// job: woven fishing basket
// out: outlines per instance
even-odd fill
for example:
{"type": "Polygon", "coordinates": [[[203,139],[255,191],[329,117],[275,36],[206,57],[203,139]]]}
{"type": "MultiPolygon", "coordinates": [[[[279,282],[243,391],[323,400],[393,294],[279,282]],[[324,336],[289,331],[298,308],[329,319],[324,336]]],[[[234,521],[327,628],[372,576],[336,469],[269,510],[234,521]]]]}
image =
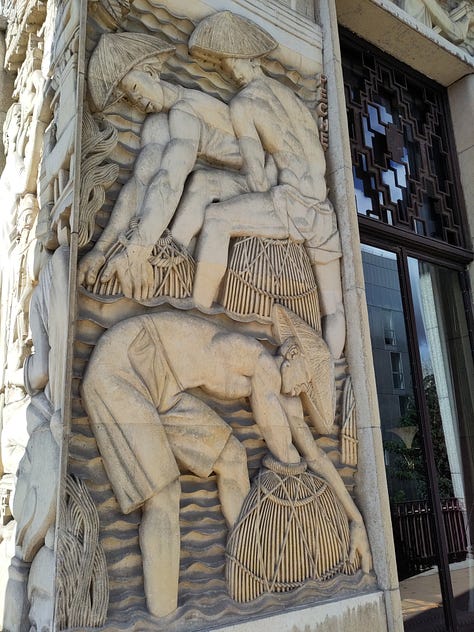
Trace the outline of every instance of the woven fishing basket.
{"type": "Polygon", "coordinates": [[[267,318],[271,317],[272,306],[276,303],[285,306],[296,314],[317,331],[320,331],[320,318],[318,292],[310,261],[303,244],[289,239],[273,239],[257,237],[240,237],[233,240],[231,245],[228,266],[221,290],[220,301],[227,311],[239,315],[256,315],[267,318]]]}
{"type": "MultiPolygon", "coordinates": [[[[186,298],[191,296],[195,269],[195,263],[192,257],[186,250],[175,243],[169,231],[165,231],[162,236],[156,243],[149,258],[151,264],[153,268],[154,280],[154,289],[153,298],[164,296],[174,298],[186,298]]],[[[122,239],[112,246],[105,256],[106,262],[98,274],[95,284],[86,288],[91,292],[100,296],[119,296],[123,294],[120,283],[116,276],[105,282],[101,280],[103,270],[112,257],[124,251],[128,240],[133,234],[135,226],[131,226],[122,239]]]]}
{"type": "Polygon", "coordinates": [[[309,580],[323,581],[328,580],[339,574],[351,575],[357,571],[360,563],[349,563],[350,538],[348,520],[343,508],[326,482],[306,469],[306,464],[284,465],[267,455],[243,506],[238,521],[229,536],[226,553],[226,579],[230,597],[239,602],[250,602],[265,593],[287,592],[296,589],[309,580]]]}

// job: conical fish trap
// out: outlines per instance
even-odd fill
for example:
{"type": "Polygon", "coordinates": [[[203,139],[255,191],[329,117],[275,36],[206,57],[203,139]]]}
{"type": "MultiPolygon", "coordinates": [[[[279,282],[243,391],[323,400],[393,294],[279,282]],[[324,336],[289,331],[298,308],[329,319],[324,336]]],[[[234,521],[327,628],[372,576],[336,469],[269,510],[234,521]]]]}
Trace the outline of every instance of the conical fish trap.
{"type": "MultiPolygon", "coordinates": [[[[162,236],[156,243],[149,258],[154,274],[154,287],[153,298],[164,296],[172,298],[188,298],[192,293],[195,268],[195,263],[191,255],[184,249],[174,242],[169,231],[165,231],[162,236]]],[[[99,272],[95,284],[86,288],[92,293],[102,296],[117,296],[123,294],[120,283],[116,276],[105,282],[101,280],[102,274],[104,269],[113,256],[119,254],[125,250],[127,241],[132,235],[134,231],[133,225],[125,234],[123,240],[118,242],[111,247],[105,256],[106,262],[99,272]]]]}
{"type": "Polygon", "coordinates": [[[221,294],[221,303],[228,312],[240,315],[257,315],[269,318],[274,303],[281,304],[291,310],[317,331],[321,328],[317,287],[309,258],[303,244],[289,239],[273,239],[257,237],[241,237],[235,239],[232,245],[226,274],[221,294]]]}
{"type": "Polygon", "coordinates": [[[341,505],[325,481],[308,471],[305,464],[291,465],[280,464],[271,457],[266,457],[263,468],[257,476],[243,506],[238,520],[228,539],[226,554],[226,578],[230,597],[239,602],[247,602],[255,599],[264,593],[287,592],[296,589],[309,580],[325,581],[339,574],[354,574],[359,567],[358,563],[350,564],[349,559],[350,537],[348,519],[341,505]]]}

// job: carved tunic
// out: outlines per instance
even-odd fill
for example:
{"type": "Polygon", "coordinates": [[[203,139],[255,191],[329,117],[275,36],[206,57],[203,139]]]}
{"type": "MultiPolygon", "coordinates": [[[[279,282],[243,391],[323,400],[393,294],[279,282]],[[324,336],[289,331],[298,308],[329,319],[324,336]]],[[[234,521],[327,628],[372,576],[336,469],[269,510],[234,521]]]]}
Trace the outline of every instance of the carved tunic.
{"type": "Polygon", "coordinates": [[[88,403],[92,425],[107,472],[123,513],[129,513],[168,485],[180,475],[178,465],[200,477],[207,477],[211,472],[231,433],[231,428],[212,410],[196,397],[186,392],[175,373],[153,315],[147,315],[125,321],[104,334],[91,359],[83,387],[88,403]],[[106,375],[107,389],[102,385],[100,377],[106,375]],[[120,339],[121,345],[113,344],[114,353],[110,353],[110,345],[120,339]],[[131,410],[137,411],[133,418],[127,413],[131,410]]]}

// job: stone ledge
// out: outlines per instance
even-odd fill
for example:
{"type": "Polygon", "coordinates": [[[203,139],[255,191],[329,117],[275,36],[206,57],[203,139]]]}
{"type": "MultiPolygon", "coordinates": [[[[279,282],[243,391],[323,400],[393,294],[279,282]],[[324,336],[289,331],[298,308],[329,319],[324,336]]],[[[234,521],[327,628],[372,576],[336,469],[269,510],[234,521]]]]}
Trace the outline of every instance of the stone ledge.
{"type": "Polygon", "coordinates": [[[451,43],[436,32],[411,17],[389,0],[336,0],[338,20],[340,24],[416,70],[447,87],[463,76],[474,73],[474,58],[461,48],[451,43]]]}
{"type": "Polygon", "coordinates": [[[219,628],[212,628],[213,632],[266,632],[270,629],[274,632],[339,632],[343,630],[359,631],[374,630],[378,632],[386,632],[387,628],[383,598],[383,591],[331,602],[325,602],[317,606],[291,611],[276,615],[219,628]]]}

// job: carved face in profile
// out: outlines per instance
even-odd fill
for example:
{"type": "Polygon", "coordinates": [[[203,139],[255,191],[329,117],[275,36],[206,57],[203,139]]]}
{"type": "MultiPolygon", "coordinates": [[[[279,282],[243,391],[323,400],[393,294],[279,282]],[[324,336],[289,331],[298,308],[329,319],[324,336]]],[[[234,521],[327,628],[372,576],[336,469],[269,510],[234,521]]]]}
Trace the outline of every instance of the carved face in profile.
{"type": "Polygon", "coordinates": [[[257,64],[254,60],[235,58],[224,58],[221,63],[222,69],[240,86],[246,86],[255,76],[255,71],[257,64]]]}
{"type": "Polygon", "coordinates": [[[302,351],[295,338],[291,338],[286,339],[278,351],[283,360],[280,369],[282,384],[281,390],[283,394],[291,396],[297,396],[306,391],[311,379],[310,369],[302,351]]]}
{"type": "Polygon", "coordinates": [[[157,66],[149,64],[139,64],[126,74],[122,79],[118,85],[118,91],[140,110],[146,113],[153,112],[160,112],[164,106],[163,97],[163,91],[160,82],[160,77],[161,63],[159,69],[157,66]]]}

